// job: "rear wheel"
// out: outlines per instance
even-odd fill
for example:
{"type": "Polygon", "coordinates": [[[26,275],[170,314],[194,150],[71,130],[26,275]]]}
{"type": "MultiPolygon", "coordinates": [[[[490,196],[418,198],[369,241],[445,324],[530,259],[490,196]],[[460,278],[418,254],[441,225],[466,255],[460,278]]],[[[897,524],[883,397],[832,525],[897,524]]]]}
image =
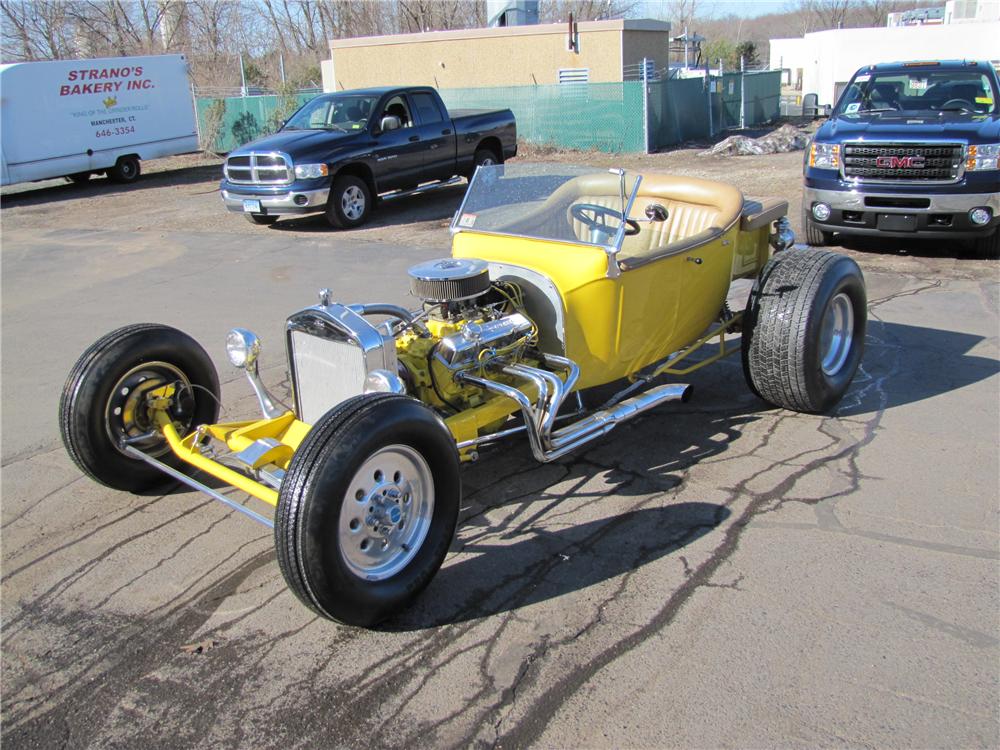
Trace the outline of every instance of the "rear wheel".
{"type": "Polygon", "coordinates": [[[833,233],[828,231],[823,231],[816,225],[811,216],[809,207],[803,204],[802,211],[802,223],[804,234],[807,244],[816,247],[821,247],[831,244],[833,240],[833,233]]]}
{"type": "Polygon", "coordinates": [[[984,259],[993,259],[1000,258],[1000,228],[998,228],[990,236],[978,238],[974,240],[973,249],[976,257],[984,259]]]}
{"type": "Polygon", "coordinates": [[[360,178],[353,175],[344,175],[335,180],[331,189],[326,210],[326,217],[329,224],[335,228],[346,229],[357,227],[366,222],[370,216],[372,205],[372,199],[371,192],[366,182],[360,178]]]}
{"type": "Polygon", "coordinates": [[[488,147],[480,147],[475,151],[472,169],[468,175],[469,179],[473,176],[477,167],[482,166],[489,166],[503,163],[502,157],[492,148],[488,147]]]}
{"type": "Polygon", "coordinates": [[[81,470],[100,483],[119,490],[139,491],[171,483],[172,479],[157,469],[125,452],[122,441],[129,438],[134,447],[175,467],[183,464],[171,451],[158,429],[146,404],[151,392],[166,385],[175,385],[175,392],[167,412],[179,434],[186,435],[198,425],[216,422],[219,406],[219,382],[214,366],[202,347],[188,335],[167,326],[152,324],[137,324],[118,329],[104,336],[87,349],[74,366],[64,387],[59,406],[59,422],[63,442],[70,456],[81,470]]]}
{"type": "Polygon", "coordinates": [[[112,181],[120,183],[130,183],[135,181],[140,176],[141,170],[139,158],[135,156],[130,155],[120,157],[112,168],[108,171],[108,175],[112,181]]]}
{"type": "Polygon", "coordinates": [[[455,529],[461,493],[458,456],[452,436],[439,416],[416,399],[392,394],[369,394],[348,400],[319,419],[296,451],[280,490],[274,529],[278,561],[289,588],[309,607],[324,617],[353,625],[370,626],[402,610],[430,581],[443,561],[455,529]]]}
{"type": "Polygon", "coordinates": [[[278,215],[271,215],[248,213],[243,214],[249,222],[258,225],[271,225],[278,221],[279,217],[278,215]]]}
{"type": "Polygon", "coordinates": [[[773,405],[801,412],[818,413],[827,411],[837,404],[847,390],[861,361],[867,318],[865,285],[861,271],[853,260],[841,254],[823,250],[788,250],[777,255],[764,267],[753,288],[745,315],[742,336],[742,357],[746,379],[752,391],[773,405]]]}

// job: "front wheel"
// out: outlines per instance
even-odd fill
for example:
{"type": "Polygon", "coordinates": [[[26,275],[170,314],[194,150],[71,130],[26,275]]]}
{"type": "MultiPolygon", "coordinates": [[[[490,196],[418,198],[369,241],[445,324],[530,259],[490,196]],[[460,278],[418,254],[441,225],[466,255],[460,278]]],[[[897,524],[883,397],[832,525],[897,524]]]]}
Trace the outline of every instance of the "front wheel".
{"type": "Polygon", "coordinates": [[[372,197],[371,192],[366,182],[360,178],[353,175],[345,175],[335,180],[331,189],[326,210],[326,217],[329,224],[335,228],[348,229],[359,226],[367,221],[371,212],[372,197]]]}
{"type": "Polygon", "coordinates": [[[176,468],[183,464],[171,451],[155,422],[149,402],[163,386],[173,385],[174,390],[167,412],[179,434],[185,435],[199,425],[216,422],[219,408],[219,382],[214,366],[204,349],[187,334],[164,325],[138,324],[120,328],[102,337],[84,352],[71,371],[63,390],[59,406],[59,421],[63,443],[72,459],[82,471],[98,482],[115,489],[137,492],[172,483],[167,475],[125,451],[124,440],[138,449],[176,468]]]}
{"type": "Polygon", "coordinates": [[[820,247],[830,245],[833,240],[833,233],[828,231],[821,230],[815,223],[810,214],[810,209],[805,203],[802,207],[802,222],[803,230],[806,242],[809,246],[820,247]]]}
{"type": "Polygon", "coordinates": [[[141,171],[140,162],[137,156],[122,156],[117,161],[115,165],[108,171],[108,175],[112,181],[120,183],[131,183],[139,178],[141,171]]]}
{"type": "Polygon", "coordinates": [[[855,261],[831,250],[784,250],[769,261],[755,282],[745,314],[742,333],[743,372],[752,391],[771,404],[796,411],[811,413],[825,412],[837,404],[847,390],[861,361],[867,320],[866,293],[863,276],[855,261]]]}
{"type": "Polygon", "coordinates": [[[391,394],[371,394],[352,398],[327,413],[312,428],[293,457],[279,493],[274,532],[279,565],[289,587],[310,608],[325,617],[351,625],[370,626],[402,610],[430,581],[443,562],[455,529],[461,494],[458,456],[453,438],[442,420],[429,407],[412,398],[391,394]]]}
{"type": "Polygon", "coordinates": [[[91,172],[80,172],[68,175],[67,174],[66,179],[75,184],[84,184],[90,181],[92,174],[91,172]]]}

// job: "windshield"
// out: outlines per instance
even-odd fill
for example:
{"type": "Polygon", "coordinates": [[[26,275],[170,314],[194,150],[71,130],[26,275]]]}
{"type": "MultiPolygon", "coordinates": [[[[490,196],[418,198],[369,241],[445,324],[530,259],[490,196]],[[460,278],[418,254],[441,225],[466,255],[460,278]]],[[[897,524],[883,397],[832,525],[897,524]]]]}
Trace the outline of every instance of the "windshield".
{"type": "Polygon", "coordinates": [[[327,97],[317,97],[306,104],[293,115],[282,129],[287,130],[301,130],[305,129],[350,132],[359,130],[364,128],[377,101],[378,96],[344,95],[335,95],[327,97]]]}
{"type": "Polygon", "coordinates": [[[452,231],[475,231],[606,247],[620,245],[622,239],[618,234],[623,210],[636,186],[636,176],[624,174],[624,202],[622,196],[623,175],[615,171],[555,164],[517,164],[479,167],[473,178],[463,202],[452,223],[452,231]]]}
{"type": "Polygon", "coordinates": [[[860,74],[854,77],[839,103],[835,115],[857,115],[874,112],[960,112],[980,114],[992,114],[997,112],[996,93],[989,78],[980,72],[972,70],[937,70],[922,68],[907,71],[875,72],[860,74]]]}

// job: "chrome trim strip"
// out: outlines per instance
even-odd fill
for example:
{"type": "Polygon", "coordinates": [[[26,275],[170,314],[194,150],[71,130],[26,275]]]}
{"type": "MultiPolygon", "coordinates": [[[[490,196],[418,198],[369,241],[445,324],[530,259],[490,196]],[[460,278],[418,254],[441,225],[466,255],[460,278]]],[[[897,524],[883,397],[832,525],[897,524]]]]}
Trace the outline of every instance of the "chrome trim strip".
{"type": "Polygon", "coordinates": [[[127,444],[124,448],[125,452],[151,465],[175,479],[219,501],[233,509],[249,517],[267,527],[273,529],[275,525],[273,521],[232,500],[213,489],[201,483],[189,476],[127,444]]]}

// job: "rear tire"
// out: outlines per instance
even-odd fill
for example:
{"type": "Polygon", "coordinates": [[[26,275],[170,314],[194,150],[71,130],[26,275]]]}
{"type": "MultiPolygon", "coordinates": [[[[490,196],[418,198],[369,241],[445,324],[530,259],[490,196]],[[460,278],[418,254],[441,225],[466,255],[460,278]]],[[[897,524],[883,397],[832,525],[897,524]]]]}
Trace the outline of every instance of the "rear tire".
{"type": "Polygon", "coordinates": [[[495,150],[489,147],[480,147],[475,151],[473,164],[471,170],[467,176],[470,180],[479,166],[487,166],[500,164],[504,163],[502,157],[495,150]]]}
{"type": "Polygon", "coordinates": [[[324,617],[351,625],[370,626],[402,610],[430,581],[442,563],[454,533],[461,495],[458,455],[453,437],[437,413],[413,398],[391,394],[370,394],[351,398],[321,417],[296,451],[280,488],[274,531],[278,562],[289,587],[305,605],[324,617]]]}
{"type": "Polygon", "coordinates": [[[367,221],[371,214],[372,202],[371,192],[366,182],[360,178],[353,175],[344,175],[335,180],[331,189],[325,214],[329,224],[335,228],[342,229],[354,228],[363,224],[367,221]]]}
{"type": "Polygon", "coordinates": [[[804,235],[808,245],[816,247],[821,247],[832,244],[833,239],[833,233],[828,231],[821,230],[814,222],[810,214],[809,207],[803,204],[802,211],[802,222],[804,235]]]}
{"type": "Polygon", "coordinates": [[[1000,258],[1000,228],[997,228],[990,236],[978,238],[974,240],[973,249],[975,256],[982,259],[995,259],[1000,258]]]}
{"type": "Polygon", "coordinates": [[[115,182],[124,184],[131,183],[138,179],[141,173],[141,167],[138,157],[129,155],[120,157],[112,168],[107,173],[110,179],[115,182]]]}
{"type": "Polygon", "coordinates": [[[244,216],[250,223],[257,225],[271,225],[278,221],[279,217],[278,215],[269,215],[261,214],[245,213],[244,216]]]}
{"type": "Polygon", "coordinates": [[[776,406],[806,413],[824,413],[838,403],[848,389],[862,358],[867,316],[865,283],[861,271],[853,260],[841,254],[818,250],[784,250],[769,261],[754,284],[745,315],[742,333],[742,354],[745,378],[752,391],[766,401],[776,406]]]}
{"type": "MultiPolygon", "coordinates": [[[[112,488],[135,492],[170,484],[175,480],[148,464],[125,453],[120,446],[120,439],[157,431],[142,406],[144,393],[166,384],[181,382],[169,414],[182,437],[198,425],[216,422],[219,408],[219,382],[214,366],[202,347],[187,334],[170,327],[154,324],[136,324],[117,329],[101,338],[85,351],[73,368],[64,387],[59,406],[59,423],[63,442],[71,458],[83,472],[98,482],[112,488]]],[[[161,434],[134,444],[137,448],[176,468],[187,466],[171,452],[161,434]]]]}

